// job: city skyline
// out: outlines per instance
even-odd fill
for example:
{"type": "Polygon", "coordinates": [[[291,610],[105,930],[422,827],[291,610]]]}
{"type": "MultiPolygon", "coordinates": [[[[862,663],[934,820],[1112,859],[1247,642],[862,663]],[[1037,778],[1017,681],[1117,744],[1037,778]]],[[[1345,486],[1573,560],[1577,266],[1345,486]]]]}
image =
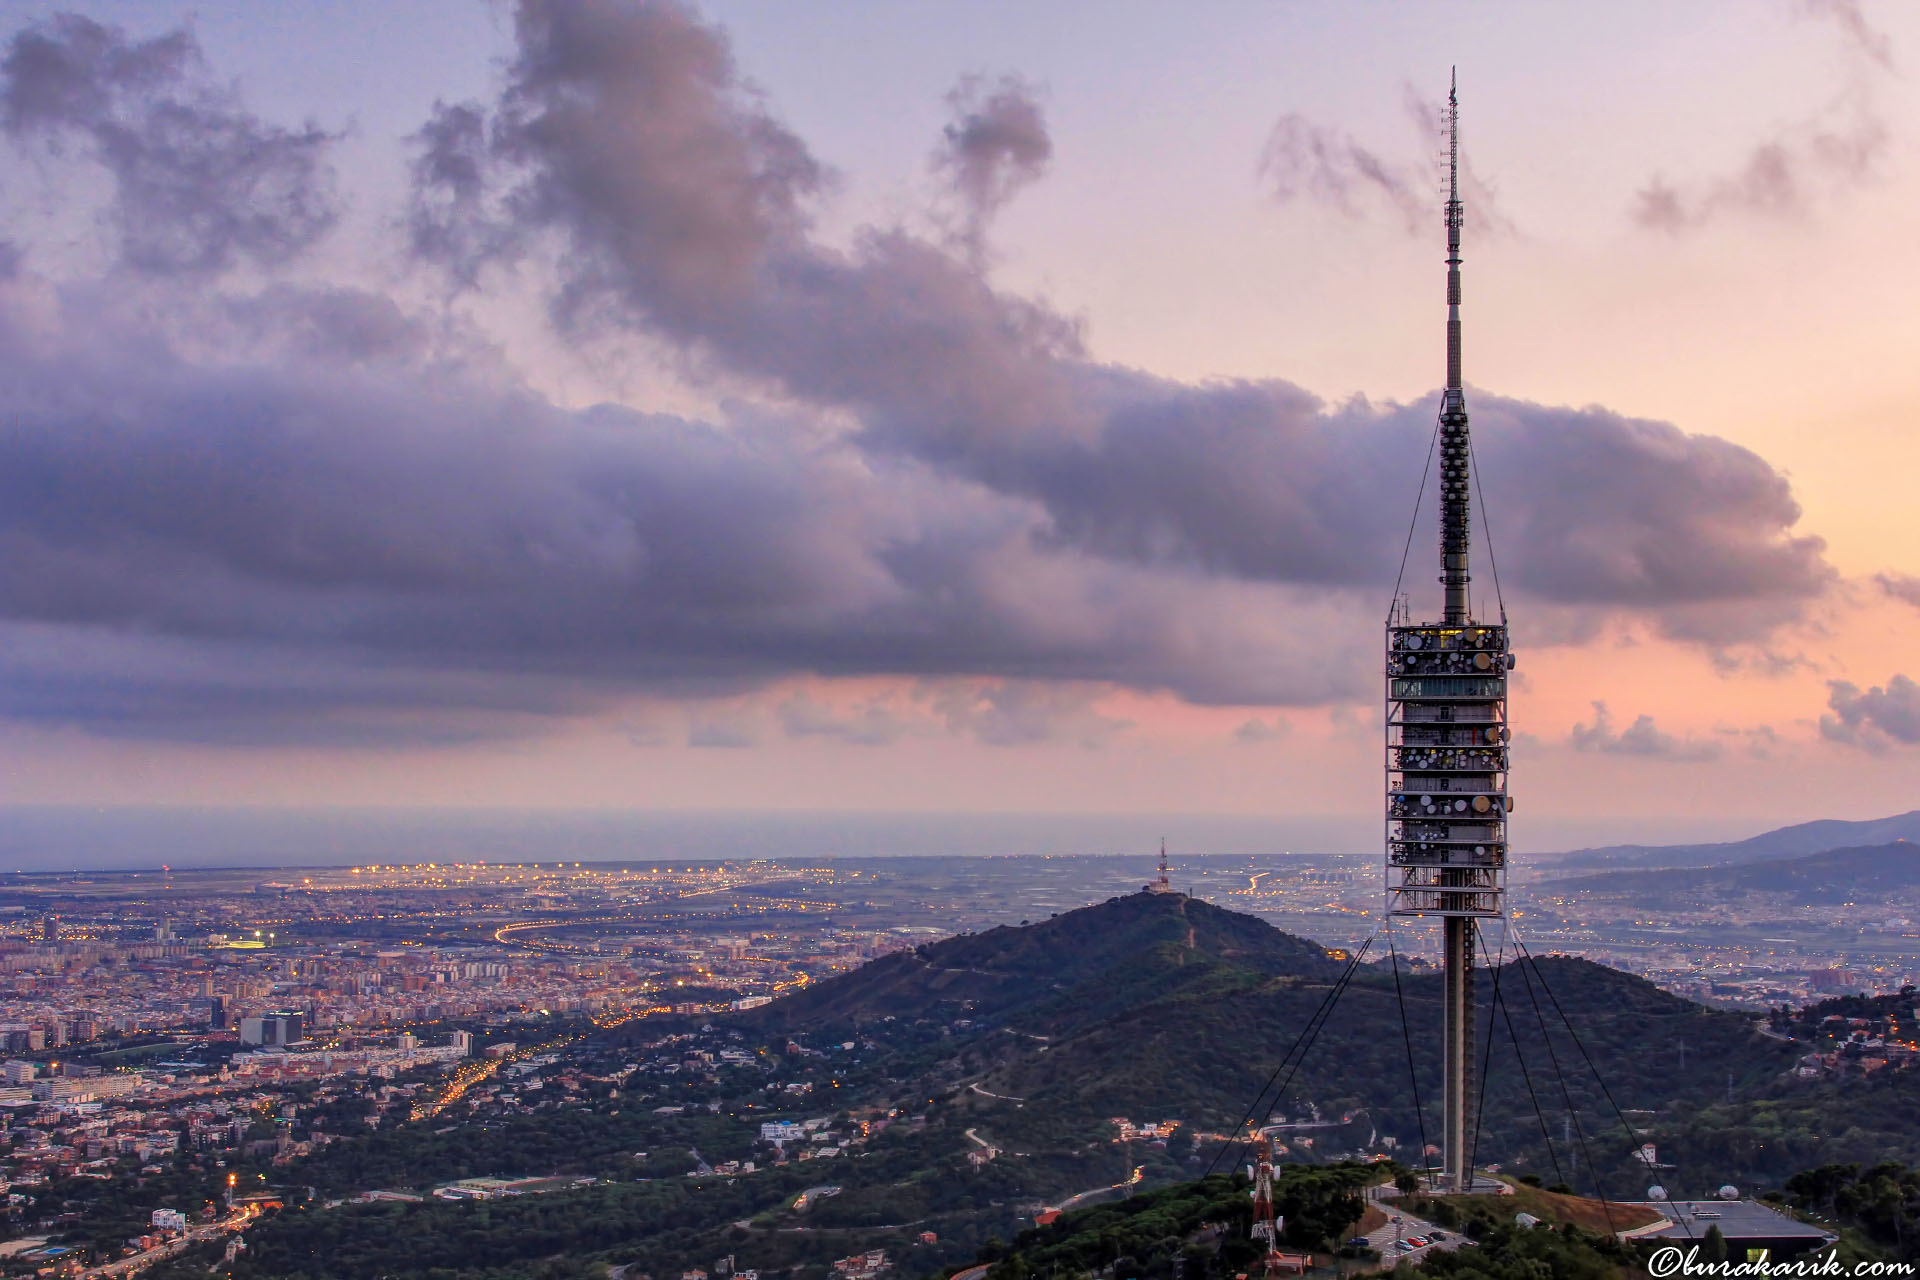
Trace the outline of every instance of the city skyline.
{"type": "MultiPolygon", "coordinates": [[[[0,125],[21,177],[1,192],[13,267],[0,286],[10,569],[0,581],[0,796],[10,803],[1227,814],[1296,823],[1305,841],[1377,841],[1378,639],[1441,381],[1440,194],[1428,130],[1451,63],[1459,63],[1468,177],[1467,372],[1505,587],[1514,597],[1518,846],[1740,835],[1788,822],[1909,810],[1920,707],[1910,421],[1920,399],[1904,348],[1920,262],[1904,234],[1920,105],[1901,69],[1920,26],[1905,10],[1836,2],[1594,12],[1224,7],[1207,23],[1143,6],[1114,9],[1094,40],[1062,10],[715,5],[313,6],[195,12],[171,4],[7,5],[0,125]]],[[[1409,590],[1431,593],[1432,502],[1413,533],[1409,590]]]]}

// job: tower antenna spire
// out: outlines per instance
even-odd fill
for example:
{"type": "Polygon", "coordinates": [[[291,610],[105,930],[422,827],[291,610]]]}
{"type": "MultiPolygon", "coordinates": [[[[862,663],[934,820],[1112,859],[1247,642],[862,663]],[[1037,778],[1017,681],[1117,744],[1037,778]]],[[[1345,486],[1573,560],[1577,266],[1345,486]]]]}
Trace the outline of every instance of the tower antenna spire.
{"type": "Polygon", "coordinates": [[[1445,621],[1465,624],[1470,618],[1468,558],[1470,531],[1468,420],[1462,380],[1461,319],[1461,238],[1464,216],[1458,181],[1458,108],[1457,75],[1451,79],[1446,115],[1449,143],[1449,188],[1443,216],[1447,239],[1447,281],[1446,380],[1441,413],[1441,477],[1440,494],[1443,583],[1445,587],[1445,621]]]}
{"type": "Polygon", "coordinates": [[[1447,121],[1449,129],[1449,211],[1459,205],[1458,186],[1458,136],[1457,67],[1450,72],[1450,89],[1448,103],[1447,121]]]}

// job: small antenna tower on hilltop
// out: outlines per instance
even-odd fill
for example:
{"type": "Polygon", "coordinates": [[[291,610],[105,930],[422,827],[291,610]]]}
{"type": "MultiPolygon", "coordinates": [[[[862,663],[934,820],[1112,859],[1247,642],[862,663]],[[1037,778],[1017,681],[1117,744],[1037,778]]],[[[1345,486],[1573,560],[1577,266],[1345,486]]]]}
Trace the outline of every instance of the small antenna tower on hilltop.
{"type": "Polygon", "coordinates": [[[1148,887],[1149,891],[1156,894],[1170,894],[1175,892],[1170,883],[1170,869],[1167,856],[1165,837],[1161,841],[1157,877],[1148,887]]]}

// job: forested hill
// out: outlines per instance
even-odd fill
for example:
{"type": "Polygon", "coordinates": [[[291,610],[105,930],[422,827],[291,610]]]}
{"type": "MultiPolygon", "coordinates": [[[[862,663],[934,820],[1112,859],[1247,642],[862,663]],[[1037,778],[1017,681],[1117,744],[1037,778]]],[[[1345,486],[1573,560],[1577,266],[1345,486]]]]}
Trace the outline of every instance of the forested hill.
{"type": "MultiPolygon", "coordinates": [[[[1346,967],[1345,959],[1251,917],[1179,895],[1137,893],[1035,923],[958,937],[883,958],[756,1011],[749,1025],[810,1044],[869,1043],[869,1065],[924,1098],[958,1090],[970,1106],[991,1109],[994,1135],[1025,1150],[1072,1148],[1101,1132],[1109,1117],[1180,1117],[1202,1132],[1229,1131],[1283,1062],[1288,1087],[1272,1108],[1295,1122],[1331,1126],[1310,1132],[1317,1150],[1354,1151],[1376,1134],[1390,1134],[1417,1151],[1423,1128],[1413,1106],[1407,1041],[1410,1037],[1428,1134],[1438,1132],[1440,979],[1431,969],[1392,971],[1374,949],[1314,1033],[1308,1034],[1346,967]]],[[[1552,1133],[1563,1135],[1569,1098],[1584,1132],[1599,1137],[1595,1158],[1622,1186],[1639,1175],[1628,1154],[1635,1146],[1606,1095],[1650,1114],[1655,1138],[1673,1132],[1668,1121],[1713,1101],[1771,1094],[1794,1064],[1794,1046],[1760,1034],[1751,1017],[1704,1008],[1623,972],[1576,959],[1549,956],[1534,966],[1479,970],[1478,1048],[1487,1058],[1482,1157],[1520,1161],[1559,1180],[1542,1136],[1530,1096],[1544,1097],[1552,1133]]],[[[1738,1172],[1715,1167],[1711,1187],[1738,1172]]]]}
{"type": "Polygon", "coordinates": [[[1346,965],[1318,944],[1282,932],[1257,919],[1178,894],[1137,893],[1028,924],[958,936],[885,957],[782,1000],[767,1011],[772,1026],[802,1027],[837,1018],[861,1023],[889,1016],[921,1016],[936,1006],[962,1010],[969,1022],[1051,1034],[1090,1024],[1149,1002],[1196,995],[1224,983],[1235,986],[1277,978],[1331,981],[1346,965]]]}

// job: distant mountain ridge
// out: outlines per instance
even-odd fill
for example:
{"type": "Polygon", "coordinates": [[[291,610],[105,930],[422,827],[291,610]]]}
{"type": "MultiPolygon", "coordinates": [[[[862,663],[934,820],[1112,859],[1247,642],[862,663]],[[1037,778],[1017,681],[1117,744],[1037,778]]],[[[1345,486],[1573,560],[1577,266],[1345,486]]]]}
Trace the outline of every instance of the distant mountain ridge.
{"type": "Polygon", "coordinates": [[[1581,849],[1551,856],[1554,863],[1563,868],[1593,867],[1678,868],[1738,864],[1801,857],[1836,849],[1881,846],[1902,840],[1920,842],[1920,809],[1880,819],[1860,821],[1818,820],[1776,829],[1740,841],[1659,846],[1621,845],[1581,849]]]}
{"type": "Polygon", "coordinates": [[[1708,867],[1636,870],[1634,876],[1624,878],[1607,872],[1549,882],[1554,889],[1615,893],[1632,898],[1663,901],[1675,893],[1696,890],[1790,894],[1807,903],[1845,903],[1920,886],[1920,843],[1898,840],[1886,844],[1829,850],[1799,858],[1777,858],[1708,867]]]}

